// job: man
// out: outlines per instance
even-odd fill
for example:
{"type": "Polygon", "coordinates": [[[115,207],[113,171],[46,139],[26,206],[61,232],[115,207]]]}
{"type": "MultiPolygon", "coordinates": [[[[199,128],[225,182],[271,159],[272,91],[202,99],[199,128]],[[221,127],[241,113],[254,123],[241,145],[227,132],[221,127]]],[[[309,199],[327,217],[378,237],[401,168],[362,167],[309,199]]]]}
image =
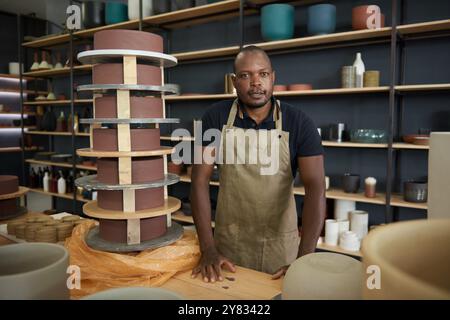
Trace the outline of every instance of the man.
{"type": "Polygon", "coordinates": [[[195,164],[192,173],[191,196],[192,211],[199,239],[202,256],[198,265],[192,272],[193,278],[200,274],[205,282],[223,280],[221,273],[222,266],[234,272],[234,264],[273,274],[274,280],[284,275],[288,267],[296,258],[315,251],[317,241],[322,229],[325,215],[325,192],[323,158],[323,150],[317,129],[311,120],[297,108],[284,103],[280,103],[272,97],[275,75],[269,58],[263,50],[255,46],[244,47],[237,56],[234,63],[235,74],[233,81],[238,97],[235,101],[224,101],[207,111],[202,120],[203,130],[214,128],[222,130],[221,149],[212,151],[235,155],[242,151],[249,152],[266,148],[277,151],[277,170],[275,174],[261,174],[264,164],[259,161],[251,164],[225,163],[219,166],[220,182],[214,236],[211,229],[211,213],[209,191],[209,182],[213,169],[213,164],[195,164]],[[305,187],[305,193],[302,217],[302,237],[299,241],[297,226],[297,215],[293,190],[293,180],[298,167],[305,187]],[[266,141],[262,147],[245,143],[231,144],[229,139],[244,141],[246,133],[253,133],[259,138],[255,141],[266,141]],[[269,131],[276,133],[276,139],[259,140],[269,131]]]}

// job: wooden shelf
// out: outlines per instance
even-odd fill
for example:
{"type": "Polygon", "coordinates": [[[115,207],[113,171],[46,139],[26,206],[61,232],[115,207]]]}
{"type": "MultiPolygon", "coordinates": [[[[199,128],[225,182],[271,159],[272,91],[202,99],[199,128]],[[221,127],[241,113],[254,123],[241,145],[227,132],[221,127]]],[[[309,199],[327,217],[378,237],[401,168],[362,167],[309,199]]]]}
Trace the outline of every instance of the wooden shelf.
{"type": "MultiPolygon", "coordinates": [[[[70,73],[70,68],[66,67],[60,69],[43,70],[39,71],[31,71],[24,73],[25,76],[30,77],[51,77],[56,76],[65,75],[70,73]]],[[[79,65],[81,66],[76,66],[73,68],[74,72],[90,72],[92,69],[92,65],[79,65]]]]}
{"type": "MultiPolygon", "coordinates": [[[[61,136],[70,136],[73,134],[70,132],[57,132],[39,131],[28,131],[25,133],[33,135],[44,135],[61,136]]],[[[88,133],[75,133],[75,136],[79,136],[88,137],[91,135],[88,133]]]]}
{"type": "Polygon", "coordinates": [[[443,31],[450,30],[450,19],[446,19],[444,20],[440,20],[428,22],[410,24],[397,26],[397,30],[401,35],[405,35],[418,34],[430,32],[443,31]]]}
{"type": "MultiPolygon", "coordinates": [[[[384,149],[388,148],[388,144],[363,143],[345,142],[323,141],[322,140],[322,145],[326,147],[331,147],[354,148],[380,148],[378,149],[384,148],[384,149]]],[[[430,146],[417,145],[405,143],[397,142],[393,144],[393,148],[396,149],[407,149],[428,150],[430,146]]]]}
{"type": "MultiPolygon", "coordinates": [[[[205,5],[156,15],[142,18],[144,25],[153,26],[158,26],[172,29],[190,26],[195,24],[204,23],[236,16],[239,14],[239,0],[227,0],[205,5]]],[[[121,29],[137,29],[140,22],[136,19],[115,24],[108,25],[90,29],[82,30],[73,33],[73,36],[78,39],[91,38],[94,33],[102,30],[121,29]]],[[[69,34],[56,35],[49,36],[22,44],[23,46],[33,48],[48,47],[68,42],[70,38],[69,34]]],[[[257,12],[256,10],[246,10],[247,14],[257,12]]]]}
{"type": "MultiPolygon", "coordinates": [[[[73,195],[71,194],[62,194],[50,192],[47,192],[42,189],[36,188],[29,188],[30,191],[50,196],[54,196],[57,197],[71,200],[73,199],[73,195]]],[[[88,202],[92,200],[85,199],[78,195],[77,196],[76,200],[82,202],[88,202]]]]}
{"type": "Polygon", "coordinates": [[[322,243],[318,243],[316,247],[318,249],[322,250],[327,251],[344,254],[359,257],[363,257],[362,252],[360,251],[351,251],[345,250],[339,247],[340,246],[335,246],[324,243],[324,239],[322,237],[322,243]]]}
{"type": "Polygon", "coordinates": [[[418,203],[408,202],[403,199],[403,195],[395,194],[393,194],[391,200],[391,206],[409,208],[428,210],[428,206],[427,203],[418,203]]]}
{"type": "MultiPolygon", "coordinates": [[[[45,105],[70,105],[71,101],[72,100],[51,100],[53,101],[41,100],[43,101],[38,101],[24,102],[24,105],[36,106],[45,105]]],[[[93,103],[93,99],[78,99],[73,101],[76,104],[82,104],[93,103]]]]}
{"type": "MultiPolygon", "coordinates": [[[[192,216],[189,216],[185,215],[182,211],[178,211],[172,214],[172,220],[180,222],[186,222],[184,223],[194,224],[194,221],[192,216]]],[[[215,228],[215,223],[213,220],[211,223],[212,228],[215,228]]]]}
{"type": "Polygon", "coordinates": [[[395,89],[400,92],[410,92],[431,91],[441,91],[450,90],[450,83],[445,83],[441,84],[428,84],[408,85],[401,85],[395,86],[395,89]]]}
{"type": "Polygon", "coordinates": [[[21,148],[19,147],[1,147],[0,149],[0,153],[10,153],[21,152],[21,148]]]}
{"type": "MultiPolygon", "coordinates": [[[[369,198],[365,197],[363,193],[346,193],[342,190],[330,188],[330,189],[326,191],[326,198],[331,199],[347,200],[365,203],[376,204],[381,205],[385,205],[385,193],[377,193],[377,196],[374,198],[369,198]]],[[[403,195],[392,195],[391,205],[393,206],[422,209],[427,209],[427,205],[422,203],[417,203],[407,202],[403,200],[403,195]]],[[[305,195],[304,187],[294,187],[294,195],[305,195]]],[[[179,177],[181,182],[191,183],[191,179],[188,175],[183,175],[179,177]]],[[[219,186],[219,182],[212,181],[209,185],[215,186],[219,186]]]]}
{"type": "MultiPolygon", "coordinates": [[[[316,36],[297,38],[285,40],[257,43],[253,45],[258,46],[267,51],[282,50],[318,45],[360,40],[379,38],[386,38],[390,35],[391,27],[385,27],[380,29],[370,30],[364,30],[343,32],[316,36]]],[[[174,53],[170,53],[180,61],[186,61],[200,59],[229,56],[237,54],[239,51],[239,46],[232,46],[227,47],[187,52],[174,53]]]]}
{"type": "MultiPolygon", "coordinates": [[[[23,90],[23,94],[34,95],[46,95],[49,93],[45,91],[25,90],[27,89],[23,90]]],[[[20,89],[0,89],[0,93],[15,93],[20,94],[20,89]]]]}
{"type": "MultiPolygon", "coordinates": [[[[26,159],[25,161],[28,163],[32,164],[43,165],[59,167],[72,168],[72,164],[70,163],[61,163],[48,161],[44,161],[31,159],[26,159]]],[[[96,167],[80,165],[76,165],[77,170],[78,169],[87,170],[97,171],[97,169],[96,167]]]]}
{"type": "Polygon", "coordinates": [[[161,135],[160,140],[165,141],[173,141],[177,142],[182,141],[194,141],[194,137],[176,137],[166,136],[162,136],[161,135]]]}
{"type": "MultiPolygon", "coordinates": [[[[381,87],[353,88],[341,88],[325,89],[321,89],[298,91],[284,91],[274,92],[274,96],[279,97],[301,96],[322,95],[328,95],[351,94],[359,94],[370,93],[389,92],[389,86],[383,86],[381,87]]],[[[232,99],[236,98],[236,94],[197,94],[193,95],[168,96],[164,99],[169,102],[172,101],[179,101],[202,100],[213,100],[228,99],[232,99]]]]}
{"type": "MultiPolygon", "coordinates": [[[[11,79],[15,79],[19,80],[20,78],[20,76],[19,75],[9,74],[0,74],[0,79],[4,78],[11,79]]],[[[26,77],[24,73],[22,79],[25,80],[32,80],[32,78],[26,77]]]]}
{"type": "MultiPolygon", "coordinates": [[[[19,126],[13,126],[9,127],[0,127],[0,131],[4,129],[17,129],[21,130],[21,127],[19,126]]],[[[31,126],[24,126],[24,129],[34,129],[37,127],[31,126]]]]}

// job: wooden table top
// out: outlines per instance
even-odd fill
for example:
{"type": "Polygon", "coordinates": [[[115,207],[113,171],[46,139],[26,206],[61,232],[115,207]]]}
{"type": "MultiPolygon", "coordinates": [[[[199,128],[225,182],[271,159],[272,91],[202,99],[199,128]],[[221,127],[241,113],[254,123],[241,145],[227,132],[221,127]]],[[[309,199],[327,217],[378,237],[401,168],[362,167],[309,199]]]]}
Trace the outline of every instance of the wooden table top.
{"type": "MultiPolygon", "coordinates": [[[[194,279],[191,278],[191,270],[177,274],[160,287],[177,292],[187,299],[192,300],[240,300],[244,299],[266,300],[271,299],[281,292],[282,280],[271,280],[271,275],[240,267],[238,267],[235,273],[224,271],[224,280],[213,283],[204,283],[200,276],[194,279]]],[[[0,235],[0,245],[5,245],[14,243],[14,242],[0,235]]],[[[45,214],[42,213],[28,213],[18,218],[41,216],[45,214]]],[[[1,221],[0,224],[5,223],[5,221],[1,221]]]]}

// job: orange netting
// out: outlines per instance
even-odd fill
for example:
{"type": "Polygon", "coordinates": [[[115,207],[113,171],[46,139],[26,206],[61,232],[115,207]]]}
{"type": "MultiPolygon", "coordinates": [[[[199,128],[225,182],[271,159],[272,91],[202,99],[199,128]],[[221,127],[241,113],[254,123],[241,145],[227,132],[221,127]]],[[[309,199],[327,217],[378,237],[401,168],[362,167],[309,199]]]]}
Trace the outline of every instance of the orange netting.
{"type": "Polygon", "coordinates": [[[71,297],[76,299],[96,292],[115,287],[146,286],[160,286],[180,271],[185,271],[193,268],[198,263],[200,256],[197,235],[192,232],[185,232],[182,239],[170,245],[152,250],[146,250],[139,253],[127,254],[118,254],[94,250],[87,246],[84,240],[85,236],[90,229],[95,226],[95,221],[90,219],[74,228],[71,238],[67,239],[65,245],[70,253],[70,264],[79,266],[81,270],[81,289],[71,289],[71,297]]]}

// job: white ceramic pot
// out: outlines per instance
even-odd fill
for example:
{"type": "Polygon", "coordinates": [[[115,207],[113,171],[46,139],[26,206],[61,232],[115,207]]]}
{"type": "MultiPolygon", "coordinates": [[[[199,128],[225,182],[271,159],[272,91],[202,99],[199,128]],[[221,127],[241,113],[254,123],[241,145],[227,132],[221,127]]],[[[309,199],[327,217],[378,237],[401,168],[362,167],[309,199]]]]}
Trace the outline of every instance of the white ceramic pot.
{"type": "Polygon", "coordinates": [[[124,287],[122,288],[116,288],[103,291],[84,297],[83,300],[183,300],[182,296],[174,292],[164,289],[160,288],[138,287],[124,287]]]}
{"type": "Polygon", "coordinates": [[[325,221],[325,243],[329,245],[334,245],[335,247],[338,243],[339,233],[339,225],[337,221],[333,219],[328,219],[326,220],[325,221]]]}
{"type": "MultiPolygon", "coordinates": [[[[18,75],[20,74],[19,62],[10,62],[9,65],[9,74],[18,75]]],[[[24,67],[22,63],[22,74],[24,71],[24,67]]]]}
{"type": "Polygon", "coordinates": [[[350,212],[350,230],[356,233],[356,234],[361,241],[367,234],[368,232],[368,213],[365,211],[359,210],[355,210],[350,212]]]}
{"type": "Polygon", "coordinates": [[[0,247],[0,299],[23,299],[27,300],[32,299],[69,299],[69,290],[67,286],[67,281],[68,277],[67,270],[69,263],[69,253],[63,246],[49,243],[22,243],[20,244],[5,245],[0,247]]]}
{"type": "Polygon", "coordinates": [[[357,236],[353,231],[346,231],[341,234],[339,242],[340,247],[345,250],[352,251],[358,251],[360,248],[360,241],[357,236]]]}
{"type": "Polygon", "coordinates": [[[349,220],[349,212],[355,210],[356,206],[356,205],[355,201],[345,200],[335,200],[334,215],[334,219],[339,220],[349,220]]]}
{"type": "MultiPolygon", "coordinates": [[[[138,19],[140,18],[139,11],[139,0],[128,0],[128,16],[129,20],[133,20],[138,19]]],[[[153,14],[153,9],[152,0],[142,0],[142,14],[143,18],[150,16],[153,14]]]]}

